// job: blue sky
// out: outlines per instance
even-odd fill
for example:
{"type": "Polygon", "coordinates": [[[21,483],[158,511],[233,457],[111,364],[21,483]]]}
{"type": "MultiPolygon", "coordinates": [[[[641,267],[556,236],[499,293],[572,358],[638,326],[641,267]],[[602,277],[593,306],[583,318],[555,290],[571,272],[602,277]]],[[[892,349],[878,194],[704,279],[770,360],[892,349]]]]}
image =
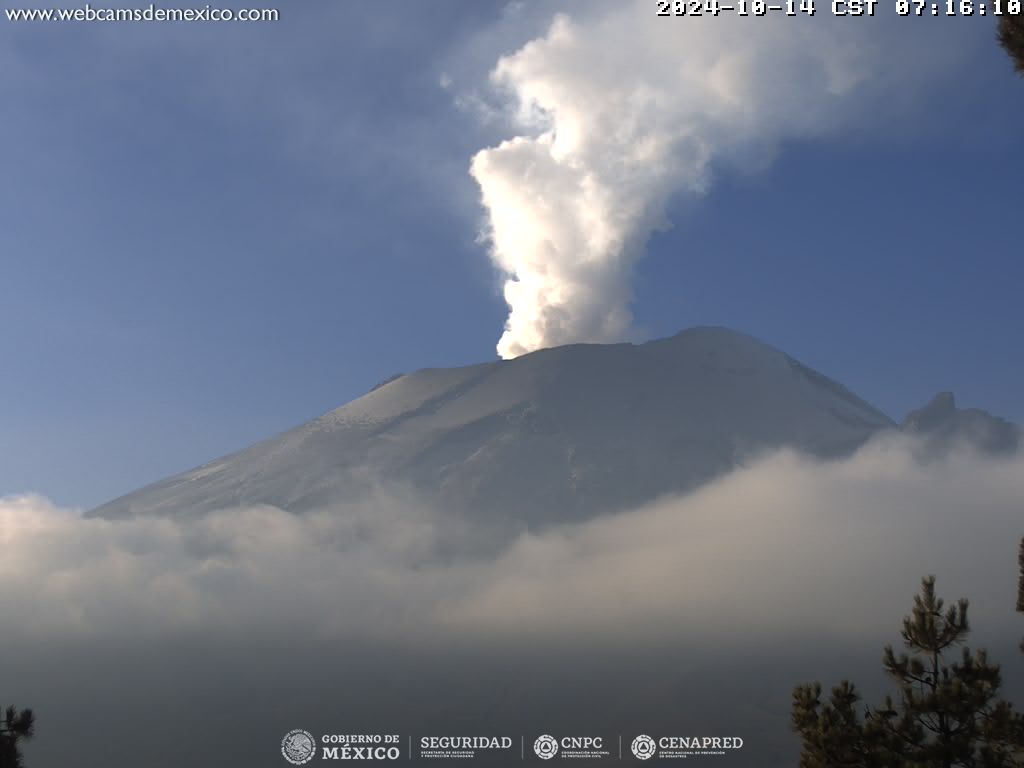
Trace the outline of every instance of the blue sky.
{"type": "MultiPolygon", "coordinates": [[[[551,16],[538,5],[513,17],[500,3],[454,0],[376,4],[313,1],[282,5],[282,22],[264,25],[0,25],[0,143],[0,272],[5,311],[0,333],[0,494],[37,491],[62,504],[89,506],[295,425],[352,399],[395,372],[492,360],[506,314],[498,279],[477,236],[483,214],[468,164],[473,153],[511,135],[502,120],[487,122],[455,104],[456,95],[481,92],[489,68],[542,30],[551,16]],[[455,88],[439,86],[443,74],[454,77],[455,88]]],[[[752,333],[846,384],[897,419],[941,389],[954,389],[962,402],[1023,422],[1019,234],[1024,86],[989,36],[990,19],[955,19],[978,44],[966,66],[921,94],[907,93],[907,110],[819,141],[789,141],[758,171],[722,167],[705,197],[674,197],[668,211],[673,228],[654,235],[635,271],[633,314],[644,336],[664,336],[693,324],[722,324],[752,333]]]]}

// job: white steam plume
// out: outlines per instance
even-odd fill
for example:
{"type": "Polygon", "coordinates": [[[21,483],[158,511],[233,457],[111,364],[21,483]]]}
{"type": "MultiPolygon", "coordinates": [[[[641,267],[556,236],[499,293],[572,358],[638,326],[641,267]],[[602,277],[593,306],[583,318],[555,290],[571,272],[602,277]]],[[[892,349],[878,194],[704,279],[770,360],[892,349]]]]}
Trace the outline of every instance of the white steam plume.
{"type": "Polygon", "coordinates": [[[831,18],[827,2],[815,17],[774,15],[747,18],[724,12],[718,17],[657,18],[653,1],[588,4],[585,19],[557,15],[546,34],[499,61],[490,78],[512,98],[523,134],[476,154],[470,167],[489,217],[488,238],[494,263],[507,278],[503,294],[511,310],[497,352],[505,358],[564,343],[620,341],[631,333],[631,272],[651,232],[665,226],[665,205],[675,191],[699,195],[707,189],[712,164],[722,160],[747,165],[762,163],[783,140],[821,135],[851,115],[854,97],[876,87],[893,92],[907,85],[908,65],[886,66],[920,56],[912,67],[932,58],[916,40],[911,53],[906,25],[896,38],[872,20],[831,18]]]}

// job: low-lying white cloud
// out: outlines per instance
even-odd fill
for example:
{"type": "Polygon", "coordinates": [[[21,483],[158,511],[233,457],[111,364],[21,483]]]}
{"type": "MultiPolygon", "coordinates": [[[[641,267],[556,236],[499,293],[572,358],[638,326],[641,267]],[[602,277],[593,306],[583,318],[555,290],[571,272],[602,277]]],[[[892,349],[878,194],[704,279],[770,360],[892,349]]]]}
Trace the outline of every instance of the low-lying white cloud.
{"type": "Polygon", "coordinates": [[[511,540],[498,557],[473,549],[472,520],[456,523],[398,496],[379,495],[372,502],[297,516],[272,507],[226,510],[205,516],[109,520],[84,517],[33,495],[0,500],[0,616],[20,634],[147,632],[207,629],[225,631],[300,624],[313,633],[355,638],[405,636],[412,642],[474,637],[501,642],[581,635],[599,643],[658,641],[687,627],[694,637],[748,628],[764,632],[845,632],[895,620],[921,575],[938,572],[946,589],[974,597],[994,618],[1013,605],[1015,542],[1023,531],[1024,463],[1019,457],[998,460],[960,451],[942,461],[920,464],[906,438],[875,440],[849,460],[821,463],[784,451],[732,473],[690,495],[576,524],[558,525],[511,540]]]}
{"type": "Polygon", "coordinates": [[[410,576],[435,545],[434,536],[443,527],[424,509],[406,507],[397,497],[378,497],[372,506],[357,505],[298,516],[270,506],[226,510],[199,517],[174,517],[113,520],[84,516],[75,510],[60,509],[38,495],[0,499],[0,538],[5,556],[0,560],[0,614],[9,618],[9,629],[25,634],[70,633],[85,637],[126,632],[145,634],[182,631],[261,630],[297,623],[319,632],[331,628],[335,616],[359,615],[359,623],[385,632],[396,627],[375,613],[392,604],[400,592],[404,600],[415,600],[419,587],[410,576]]]}
{"type": "Polygon", "coordinates": [[[606,727],[619,730],[687,727],[739,733],[748,742],[743,765],[792,765],[795,745],[787,727],[788,691],[800,681],[852,677],[877,695],[880,647],[898,640],[898,627],[923,574],[936,573],[941,595],[972,599],[973,645],[988,645],[1003,666],[1009,694],[1020,698],[1018,641],[1024,624],[1014,610],[1017,542],[1024,531],[1024,457],[989,459],[964,451],[927,464],[917,461],[913,441],[893,438],[872,442],[848,460],[822,463],[781,451],[685,496],[667,498],[637,509],[518,536],[495,555],[493,540],[397,494],[381,493],[371,502],[296,516],[268,506],[202,515],[117,521],[89,518],[33,495],[0,499],[0,629],[7,662],[0,675],[5,700],[40,710],[40,734],[28,753],[33,765],[111,765],[128,749],[146,753],[146,765],[276,764],[275,741],[290,728],[426,733],[606,727]],[[110,712],[116,713],[120,738],[107,739],[110,712]]]}
{"type": "Polygon", "coordinates": [[[496,562],[480,568],[472,594],[445,606],[444,616],[460,627],[513,635],[582,635],[629,645],[654,637],[713,643],[740,636],[866,639],[897,626],[922,575],[937,573],[943,593],[974,598],[980,625],[1007,627],[1013,620],[1015,545],[1024,531],[1024,463],[1018,458],[997,461],[962,452],[940,462],[918,464],[906,439],[885,439],[870,444],[850,460],[820,463],[783,451],[682,498],[669,498],[638,510],[521,539],[496,562]]]}

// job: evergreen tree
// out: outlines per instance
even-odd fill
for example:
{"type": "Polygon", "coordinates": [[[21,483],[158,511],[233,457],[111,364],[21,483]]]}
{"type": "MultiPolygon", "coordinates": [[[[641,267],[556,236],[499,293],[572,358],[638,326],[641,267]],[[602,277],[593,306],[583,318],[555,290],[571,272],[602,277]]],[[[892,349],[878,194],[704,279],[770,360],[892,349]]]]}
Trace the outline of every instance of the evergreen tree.
{"type": "Polygon", "coordinates": [[[997,33],[997,40],[1006,51],[1013,62],[1015,70],[1024,77],[1024,14],[1008,14],[1005,0],[1002,5],[1003,13],[999,18],[997,33]]]}
{"type": "Polygon", "coordinates": [[[0,722],[0,768],[22,768],[23,764],[21,754],[20,741],[31,739],[34,734],[35,720],[33,711],[29,709],[18,710],[10,705],[3,713],[3,718],[0,722]]]}
{"type": "Polygon", "coordinates": [[[793,692],[792,726],[801,735],[803,746],[799,764],[800,768],[856,768],[862,766],[881,766],[881,752],[868,735],[866,724],[860,717],[857,711],[861,698],[854,685],[845,680],[832,689],[828,702],[821,703],[822,689],[820,683],[798,686],[793,692]]]}
{"type": "MultiPolygon", "coordinates": [[[[1017,596],[1016,611],[1024,614],[1024,538],[1021,539],[1018,559],[1019,567],[1018,591],[1017,596]]],[[[1022,640],[1020,646],[1022,652],[1024,652],[1024,640],[1022,640]]]]}
{"type": "Polygon", "coordinates": [[[947,609],[934,592],[935,577],[924,578],[910,615],[903,620],[902,639],[910,654],[897,654],[890,645],[885,648],[882,665],[899,686],[897,697],[887,696],[882,707],[865,709],[863,717],[856,712],[860,698],[853,685],[845,681],[833,691],[828,703],[822,703],[819,683],[796,687],[793,697],[792,724],[802,739],[801,768],[851,767],[862,768],[1010,768],[1024,765],[1024,718],[999,696],[1001,681],[999,666],[989,662],[986,652],[962,648],[959,661],[947,662],[946,656],[964,641],[970,630],[967,616],[968,602],[963,599],[947,609]]]}

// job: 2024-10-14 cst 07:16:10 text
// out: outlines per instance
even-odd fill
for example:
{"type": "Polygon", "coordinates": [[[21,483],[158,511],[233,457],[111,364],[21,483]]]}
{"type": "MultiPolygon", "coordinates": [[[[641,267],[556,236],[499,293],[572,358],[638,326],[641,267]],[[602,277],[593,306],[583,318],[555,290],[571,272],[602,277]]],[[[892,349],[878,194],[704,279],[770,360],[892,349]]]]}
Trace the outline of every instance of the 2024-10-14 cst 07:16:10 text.
{"type": "MultiPolygon", "coordinates": [[[[734,13],[740,16],[765,16],[769,14],[784,14],[788,16],[806,15],[813,16],[817,11],[817,0],[786,0],[782,2],[771,2],[767,0],[736,0],[731,3],[724,3],[719,0],[655,0],[656,15],[669,17],[698,16],[718,16],[724,13],[734,13]]],[[[894,7],[898,16],[957,16],[1016,15],[1020,13],[1022,0],[943,0],[939,2],[929,2],[925,0],[898,0],[894,7]]],[[[833,16],[875,16],[880,0],[829,0],[821,5],[826,5],[833,16]]]]}

